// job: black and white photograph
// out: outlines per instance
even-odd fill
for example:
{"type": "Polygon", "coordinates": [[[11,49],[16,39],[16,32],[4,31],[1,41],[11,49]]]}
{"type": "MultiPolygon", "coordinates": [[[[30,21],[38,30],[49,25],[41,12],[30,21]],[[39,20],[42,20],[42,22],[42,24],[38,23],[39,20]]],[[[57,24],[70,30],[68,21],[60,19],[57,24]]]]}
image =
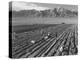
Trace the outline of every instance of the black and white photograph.
{"type": "Polygon", "coordinates": [[[27,58],[48,57],[63,56],[78,55],[78,5],[62,4],[45,3],[30,2],[22,1],[10,1],[9,4],[9,57],[14,59],[27,58]]]}

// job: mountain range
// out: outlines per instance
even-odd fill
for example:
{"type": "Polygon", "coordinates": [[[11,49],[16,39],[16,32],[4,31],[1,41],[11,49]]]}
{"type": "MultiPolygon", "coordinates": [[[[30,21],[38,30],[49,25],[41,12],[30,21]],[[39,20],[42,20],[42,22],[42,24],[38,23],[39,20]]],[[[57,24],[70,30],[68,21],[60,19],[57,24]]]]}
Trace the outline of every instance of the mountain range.
{"type": "Polygon", "coordinates": [[[73,17],[78,16],[78,12],[76,11],[69,10],[64,8],[56,8],[52,9],[40,10],[33,9],[29,10],[22,10],[18,11],[12,10],[9,11],[10,15],[12,12],[12,17],[73,17]]]}

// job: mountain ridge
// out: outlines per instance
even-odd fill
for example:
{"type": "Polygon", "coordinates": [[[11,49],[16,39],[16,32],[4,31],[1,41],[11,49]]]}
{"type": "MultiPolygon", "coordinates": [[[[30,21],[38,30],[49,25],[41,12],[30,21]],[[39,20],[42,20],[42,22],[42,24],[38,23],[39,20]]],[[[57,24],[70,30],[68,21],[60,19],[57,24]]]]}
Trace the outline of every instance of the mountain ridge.
{"type": "Polygon", "coordinates": [[[55,9],[51,9],[41,10],[39,11],[35,9],[27,10],[23,10],[19,11],[9,10],[10,13],[12,13],[12,17],[67,17],[65,16],[70,17],[78,16],[78,12],[76,11],[70,10],[63,8],[53,8],[55,9]]]}

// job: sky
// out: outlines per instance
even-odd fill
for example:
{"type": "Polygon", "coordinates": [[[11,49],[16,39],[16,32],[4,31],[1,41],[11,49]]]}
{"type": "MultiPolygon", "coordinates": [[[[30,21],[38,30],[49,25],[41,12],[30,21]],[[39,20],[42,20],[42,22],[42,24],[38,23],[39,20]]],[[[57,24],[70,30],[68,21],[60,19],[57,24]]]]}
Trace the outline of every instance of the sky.
{"type": "Polygon", "coordinates": [[[13,1],[12,4],[12,10],[20,11],[21,10],[28,10],[32,9],[41,10],[50,9],[54,9],[55,7],[60,8],[60,7],[72,10],[76,10],[77,12],[78,8],[77,5],[70,5],[58,4],[52,4],[40,3],[27,2],[19,1],[13,1]]]}
{"type": "Polygon", "coordinates": [[[24,2],[18,1],[20,2],[12,2],[12,10],[20,11],[21,10],[28,10],[32,9],[41,10],[49,9],[49,7],[45,7],[37,5],[38,4],[24,2]]]}

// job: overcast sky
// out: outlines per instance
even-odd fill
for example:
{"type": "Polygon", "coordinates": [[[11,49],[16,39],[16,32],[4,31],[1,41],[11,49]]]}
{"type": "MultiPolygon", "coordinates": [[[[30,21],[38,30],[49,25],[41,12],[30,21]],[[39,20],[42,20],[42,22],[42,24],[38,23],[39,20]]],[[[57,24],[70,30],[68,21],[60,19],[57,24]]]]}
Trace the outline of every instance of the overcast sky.
{"type": "Polygon", "coordinates": [[[21,10],[27,10],[34,9],[39,10],[52,9],[56,7],[59,8],[60,7],[72,10],[77,10],[78,9],[77,5],[69,5],[57,4],[52,4],[40,3],[35,3],[29,2],[17,1],[13,1],[12,4],[12,10],[20,11],[21,10]]]}

